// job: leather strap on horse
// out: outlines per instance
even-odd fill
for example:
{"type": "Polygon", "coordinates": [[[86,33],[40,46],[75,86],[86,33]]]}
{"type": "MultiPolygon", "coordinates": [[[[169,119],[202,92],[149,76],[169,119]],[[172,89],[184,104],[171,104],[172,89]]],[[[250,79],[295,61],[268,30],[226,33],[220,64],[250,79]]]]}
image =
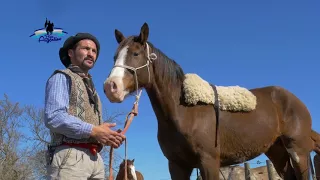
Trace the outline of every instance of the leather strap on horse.
{"type": "Polygon", "coordinates": [[[211,85],[213,89],[215,97],[214,103],[214,107],[216,116],[216,129],[215,142],[215,146],[216,148],[218,143],[217,140],[218,142],[218,138],[219,122],[219,104],[218,93],[215,85],[211,85]]]}
{"type": "MultiPolygon", "coordinates": [[[[126,118],[125,125],[123,130],[120,129],[117,131],[122,133],[120,134],[125,134],[129,127],[134,117],[138,115],[138,105],[137,100],[134,104],[132,109],[131,112],[129,112],[126,118]]],[[[112,166],[113,154],[113,149],[114,149],[111,145],[109,153],[109,180],[113,180],[113,170],[112,166]]],[[[127,180],[128,179],[127,174],[127,141],[125,138],[125,180],[127,180]]]]}

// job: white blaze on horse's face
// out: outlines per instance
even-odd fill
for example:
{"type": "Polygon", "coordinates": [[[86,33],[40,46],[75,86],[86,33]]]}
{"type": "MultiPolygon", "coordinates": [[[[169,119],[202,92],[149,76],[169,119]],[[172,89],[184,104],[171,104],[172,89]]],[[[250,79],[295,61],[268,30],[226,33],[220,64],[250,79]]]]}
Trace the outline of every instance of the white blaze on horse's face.
{"type": "MultiPolygon", "coordinates": [[[[126,55],[127,57],[128,46],[125,46],[119,53],[119,54],[116,60],[115,65],[118,65],[123,66],[125,63],[126,55]]],[[[109,76],[109,78],[120,77],[118,78],[123,78],[125,73],[125,69],[121,67],[114,67],[111,72],[109,76]]]]}
{"type": "MultiPolygon", "coordinates": [[[[113,68],[109,76],[105,82],[104,83],[104,90],[107,97],[111,102],[121,102],[123,101],[125,96],[130,92],[125,89],[124,81],[123,81],[125,74],[125,68],[121,67],[113,67],[113,68]]],[[[125,60],[127,56],[128,46],[125,46],[124,48],[120,50],[117,58],[115,64],[116,65],[122,66],[125,65],[125,60]]]]}
{"type": "Polygon", "coordinates": [[[137,178],[135,170],[135,166],[134,165],[130,165],[129,167],[131,174],[133,178],[133,180],[137,180],[137,178]]]}

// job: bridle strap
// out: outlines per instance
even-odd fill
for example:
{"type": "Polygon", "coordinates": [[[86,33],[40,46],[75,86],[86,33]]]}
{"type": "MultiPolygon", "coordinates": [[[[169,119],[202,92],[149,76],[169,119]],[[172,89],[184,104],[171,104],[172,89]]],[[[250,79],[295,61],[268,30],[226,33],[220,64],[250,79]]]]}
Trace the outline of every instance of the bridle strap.
{"type": "Polygon", "coordinates": [[[114,65],[114,67],[120,67],[132,70],[133,71],[134,71],[135,80],[137,95],[138,93],[138,81],[137,74],[137,70],[141,69],[147,66],[148,72],[148,77],[149,75],[148,82],[149,84],[150,82],[150,76],[149,63],[149,59],[146,64],[137,68],[131,67],[132,66],[122,65],[114,65]]]}
{"type": "MultiPolygon", "coordinates": [[[[150,53],[150,48],[148,43],[146,43],[147,53],[147,60],[146,64],[143,65],[138,67],[133,67],[125,65],[114,65],[114,67],[120,67],[132,70],[134,72],[136,88],[137,95],[137,97],[139,93],[138,91],[139,87],[137,74],[137,70],[141,69],[145,67],[147,67],[148,71],[148,83],[152,82],[151,81],[151,78],[149,66],[152,61],[157,59],[157,55],[154,53],[150,53]]],[[[138,96],[137,98],[139,98],[138,96]]]]}

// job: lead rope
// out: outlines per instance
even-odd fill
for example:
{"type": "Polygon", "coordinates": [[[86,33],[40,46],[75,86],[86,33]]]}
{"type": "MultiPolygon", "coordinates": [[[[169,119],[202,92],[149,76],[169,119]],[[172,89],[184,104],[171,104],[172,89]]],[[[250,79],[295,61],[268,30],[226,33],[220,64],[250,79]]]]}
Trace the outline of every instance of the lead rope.
{"type": "MultiPolygon", "coordinates": [[[[138,115],[138,102],[139,102],[142,90],[140,90],[140,91],[136,96],[136,101],[135,101],[132,109],[128,114],[126,118],[125,125],[123,130],[119,129],[118,132],[124,135],[128,129],[134,117],[138,115]]],[[[113,180],[113,170],[112,166],[113,154],[113,149],[114,149],[111,145],[109,153],[109,180],[113,180]]],[[[125,180],[127,180],[127,139],[125,139],[125,180]]]]}

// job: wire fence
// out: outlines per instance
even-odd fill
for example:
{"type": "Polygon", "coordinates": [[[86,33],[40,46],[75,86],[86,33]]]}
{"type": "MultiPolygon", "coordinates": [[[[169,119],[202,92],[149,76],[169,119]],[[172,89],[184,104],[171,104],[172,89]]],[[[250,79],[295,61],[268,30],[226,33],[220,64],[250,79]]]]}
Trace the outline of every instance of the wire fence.
{"type": "MultiPolygon", "coordinates": [[[[246,162],[241,164],[224,167],[220,168],[220,180],[281,180],[283,179],[279,176],[270,160],[266,160],[265,162],[260,161],[252,162],[246,162]],[[250,168],[250,166],[255,166],[254,168],[250,168]]],[[[309,179],[312,180],[320,180],[320,155],[315,155],[317,156],[314,156],[311,168],[309,169],[310,175],[309,179]],[[313,170],[310,169],[313,168],[313,170]]],[[[202,180],[200,174],[196,168],[197,174],[191,175],[190,180],[202,180]]],[[[171,180],[171,178],[162,178],[159,180],[171,180]]]]}
{"type": "MultiPolygon", "coordinates": [[[[262,161],[257,160],[259,161],[253,162],[247,162],[240,164],[224,167],[220,168],[220,180],[281,180],[283,179],[279,176],[270,160],[262,161]],[[252,166],[254,168],[249,168],[252,166]]],[[[313,173],[310,177],[310,180],[320,180],[320,157],[319,155],[315,155],[312,163],[313,173]]],[[[194,173],[190,176],[190,180],[202,180],[199,172],[196,168],[196,173],[194,173]]],[[[120,154],[115,154],[115,158],[121,160],[124,158],[119,155],[120,154]]],[[[161,180],[171,180],[171,178],[169,177],[165,177],[160,179],[161,180]]],[[[113,170],[117,173],[117,167],[113,170]]],[[[312,172],[312,170],[309,171],[312,172]]]]}
{"type": "MultiPolygon", "coordinates": [[[[258,179],[253,175],[258,174],[267,174],[268,172],[267,168],[262,168],[260,167],[264,167],[268,164],[266,162],[258,161],[254,162],[248,162],[240,164],[224,167],[220,168],[220,180],[253,180],[258,179]],[[251,177],[251,179],[247,178],[245,178],[245,169],[247,163],[247,165],[258,166],[256,165],[260,166],[252,169],[248,172],[251,177]]],[[[198,169],[195,169],[196,173],[194,173],[190,176],[190,180],[202,180],[199,172],[198,169]]],[[[161,180],[171,180],[170,176],[165,178],[158,179],[161,180]]],[[[267,180],[269,179],[264,179],[259,178],[259,180],[267,180]]]]}

